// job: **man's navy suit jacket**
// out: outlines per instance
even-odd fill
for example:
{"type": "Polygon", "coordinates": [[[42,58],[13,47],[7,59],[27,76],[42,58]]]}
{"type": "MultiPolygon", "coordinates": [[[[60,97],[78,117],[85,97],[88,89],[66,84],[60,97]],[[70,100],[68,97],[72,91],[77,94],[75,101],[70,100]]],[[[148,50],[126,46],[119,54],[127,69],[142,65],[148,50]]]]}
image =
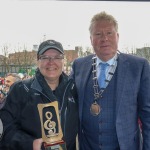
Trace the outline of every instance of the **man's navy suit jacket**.
{"type": "MultiPolygon", "coordinates": [[[[117,93],[116,109],[117,113],[116,114],[116,129],[120,150],[141,150],[139,140],[139,133],[138,118],[140,118],[142,123],[143,141],[142,150],[150,150],[150,65],[146,59],[126,54],[121,53],[118,58],[117,71],[117,88],[113,90],[117,93]]],[[[85,88],[88,78],[92,71],[92,60],[93,54],[85,57],[76,59],[73,64],[72,69],[71,77],[74,78],[77,88],[79,99],[79,118],[80,122],[79,129],[79,143],[82,143],[82,130],[81,126],[82,122],[82,113],[84,97],[86,93],[85,88]]]]}

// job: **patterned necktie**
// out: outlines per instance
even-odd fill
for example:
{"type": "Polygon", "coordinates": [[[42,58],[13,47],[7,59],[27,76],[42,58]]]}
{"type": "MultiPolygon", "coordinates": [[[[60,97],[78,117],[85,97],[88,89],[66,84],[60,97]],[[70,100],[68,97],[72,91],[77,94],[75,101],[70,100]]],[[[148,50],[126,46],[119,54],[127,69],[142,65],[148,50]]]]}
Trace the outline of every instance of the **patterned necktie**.
{"type": "Polygon", "coordinates": [[[108,63],[100,63],[100,74],[98,78],[98,83],[100,87],[101,88],[105,88],[106,82],[105,84],[106,76],[106,69],[108,65],[108,63]]]}

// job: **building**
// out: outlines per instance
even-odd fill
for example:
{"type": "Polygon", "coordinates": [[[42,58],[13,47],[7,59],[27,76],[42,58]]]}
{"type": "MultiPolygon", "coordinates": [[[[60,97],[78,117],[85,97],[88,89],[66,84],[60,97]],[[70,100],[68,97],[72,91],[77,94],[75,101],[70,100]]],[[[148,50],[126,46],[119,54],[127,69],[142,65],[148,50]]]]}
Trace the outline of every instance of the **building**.
{"type": "MultiPolygon", "coordinates": [[[[17,52],[9,54],[8,57],[5,57],[1,55],[0,58],[1,62],[0,67],[0,76],[4,76],[6,74],[11,72],[12,73],[25,73],[29,74],[34,71],[33,70],[33,69],[36,70],[37,62],[37,50],[28,51],[24,50],[23,52],[17,52]]],[[[74,50],[64,50],[65,55],[64,72],[66,72],[68,75],[70,72],[72,63],[78,56],[78,50],[77,48],[74,50]]]]}
{"type": "Polygon", "coordinates": [[[74,49],[76,50],[64,50],[65,56],[64,70],[64,71],[66,74],[70,74],[72,63],[75,59],[79,57],[78,49],[74,49]]]}
{"type": "Polygon", "coordinates": [[[6,56],[0,55],[0,77],[3,77],[5,72],[6,72],[6,67],[4,67],[5,65],[3,62],[8,58],[4,57],[6,56]]]}

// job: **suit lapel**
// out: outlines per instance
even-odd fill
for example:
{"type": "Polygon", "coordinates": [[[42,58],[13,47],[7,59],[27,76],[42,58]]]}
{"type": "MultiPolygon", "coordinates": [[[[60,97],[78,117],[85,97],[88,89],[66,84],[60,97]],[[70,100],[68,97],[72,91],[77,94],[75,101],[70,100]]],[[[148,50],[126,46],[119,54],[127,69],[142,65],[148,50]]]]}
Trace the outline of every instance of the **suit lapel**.
{"type": "Polygon", "coordinates": [[[84,97],[86,93],[85,94],[86,83],[87,85],[87,80],[88,80],[90,75],[92,71],[92,56],[91,59],[90,59],[83,64],[83,68],[81,68],[82,70],[82,74],[81,78],[80,82],[81,80],[80,86],[81,84],[81,88],[79,89],[81,89],[80,93],[81,97],[80,96],[81,101],[79,101],[80,105],[79,106],[79,110],[80,114],[79,112],[80,118],[81,120],[82,116],[82,112],[83,104],[84,97]]]}
{"type": "Polygon", "coordinates": [[[129,63],[126,59],[123,54],[120,54],[118,59],[117,70],[117,86],[116,90],[117,94],[116,111],[116,115],[118,115],[119,107],[121,103],[122,99],[122,94],[125,87],[126,80],[128,77],[128,71],[129,63]]]}

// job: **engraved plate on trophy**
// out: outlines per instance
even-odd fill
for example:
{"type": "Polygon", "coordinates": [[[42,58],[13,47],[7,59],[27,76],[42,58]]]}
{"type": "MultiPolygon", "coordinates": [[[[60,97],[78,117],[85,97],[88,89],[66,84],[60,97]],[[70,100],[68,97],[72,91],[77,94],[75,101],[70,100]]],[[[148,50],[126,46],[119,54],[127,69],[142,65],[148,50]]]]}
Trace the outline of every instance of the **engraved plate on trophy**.
{"type": "Polygon", "coordinates": [[[38,104],[38,109],[40,117],[41,124],[42,138],[44,142],[44,144],[45,150],[66,150],[66,146],[64,141],[62,139],[63,135],[61,126],[60,121],[58,106],[58,102],[56,101],[53,102],[44,104],[38,104]]]}

